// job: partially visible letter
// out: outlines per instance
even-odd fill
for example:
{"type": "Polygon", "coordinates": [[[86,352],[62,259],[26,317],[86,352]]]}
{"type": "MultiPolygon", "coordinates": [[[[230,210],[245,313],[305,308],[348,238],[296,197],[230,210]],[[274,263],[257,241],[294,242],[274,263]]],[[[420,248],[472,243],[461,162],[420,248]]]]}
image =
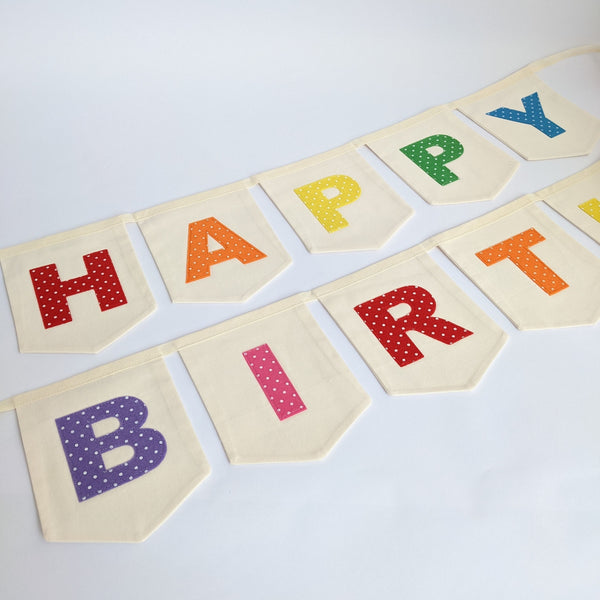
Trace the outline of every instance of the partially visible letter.
{"type": "Polygon", "coordinates": [[[577,206],[584,212],[597,221],[600,222],[600,203],[597,199],[593,198],[577,206]]]}

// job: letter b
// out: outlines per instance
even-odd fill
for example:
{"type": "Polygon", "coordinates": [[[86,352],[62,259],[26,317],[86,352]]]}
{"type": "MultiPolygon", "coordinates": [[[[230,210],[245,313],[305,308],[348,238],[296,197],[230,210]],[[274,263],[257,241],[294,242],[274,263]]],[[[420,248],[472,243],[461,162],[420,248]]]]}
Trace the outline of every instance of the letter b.
{"type": "Polygon", "coordinates": [[[81,502],[140,477],[157,467],[166,456],[166,441],[163,435],[156,430],[142,427],[148,417],[148,409],[141,400],[132,396],[121,396],[56,419],[56,424],[79,501],[81,502]],[[106,467],[103,454],[128,445],[133,452],[133,456],[128,460],[111,468],[106,467]],[[94,426],[100,422],[110,418],[116,419],[119,427],[108,433],[97,436],[94,426]]]}

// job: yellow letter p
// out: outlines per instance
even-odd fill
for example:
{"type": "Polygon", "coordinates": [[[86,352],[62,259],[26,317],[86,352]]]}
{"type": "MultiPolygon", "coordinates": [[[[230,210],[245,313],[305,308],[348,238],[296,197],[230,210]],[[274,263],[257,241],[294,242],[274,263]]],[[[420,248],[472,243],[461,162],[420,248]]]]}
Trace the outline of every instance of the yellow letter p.
{"type": "Polygon", "coordinates": [[[295,189],[294,191],[325,229],[330,233],[334,232],[348,226],[348,222],[341,214],[338,209],[357,200],[361,193],[360,187],[356,181],[347,175],[332,175],[295,189]]]}

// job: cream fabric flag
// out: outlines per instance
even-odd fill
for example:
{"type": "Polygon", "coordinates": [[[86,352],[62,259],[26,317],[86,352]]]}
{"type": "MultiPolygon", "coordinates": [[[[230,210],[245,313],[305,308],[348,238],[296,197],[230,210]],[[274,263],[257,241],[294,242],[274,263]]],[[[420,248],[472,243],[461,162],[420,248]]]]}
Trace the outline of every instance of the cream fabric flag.
{"type": "Polygon", "coordinates": [[[536,193],[536,195],[597,242],[600,243],[600,162],[596,162],[588,168],[536,193]]]}
{"type": "Polygon", "coordinates": [[[135,356],[99,369],[104,375],[96,378],[97,370],[18,397],[14,401],[44,537],[50,541],[93,542],[138,542],[148,537],[208,474],[210,469],[162,359],[135,365],[135,356]]]}
{"type": "Polygon", "coordinates": [[[366,137],[366,143],[384,162],[430,204],[449,204],[493,199],[510,180],[518,166],[517,161],[477,133],[447,107],[439,107],[366,137]]]}
{"type": "Polygon", "coordinates": [[[369,404],[370,400],[324,335],[304,303],[310,296],[304,293],[190,336],[192,340],[203,340],[192,344],[184,340],[185,347],[180,352],[214,424],[231,463],[255,463],[316,460],[324,457],[369,404]]]}
{"type": "Polygon", "coordinates": [[[536,76],[524,74],[522,76],[512,77],[489,87],[457,103],[457,108],[526,159],[535,160],[577,156],[589,153],[600,137],[600,120],[591,115],[559,95],[536,76]]]}
{"type": "Polygon", "coordinates": [[[173,302],[229,302],[246,300],[269,282],[291,264],[291,259],[271,228],[244,184],[233,185],[173,201],[135,214],[136,218],[158,266],[173,302]]]}
{"type": "Polygon", "coordinates": [[[412,210],[384,181],[354,149],[345,148],[304,160],[300,162],[259,176],[260,185],[274,202],[298,234],[309,252],[328,252],[376,249],[384,245],[412,214],[412,210]]]}
{"type": "Polygon", "coordinates": [[[528,196],[459,228],[466,233],[441,244],[440,247],[509,318],[520,329],[533,329],[592,324],[600,318],[600,260],[575,241],[537,206],[531,203],[537,197],[528,196]]]}
{"type": "Polygon", "coordinates": [[[476,304],[472,302],[436,263],[425,252],[407,251],[316,290],[317,296],[365,360],[387,393],[397,395],[470,389],[476,385],[505,342],[507,336],[476,304]]]}
{"type": "Polygon", "coordinates": [[[127,215],[0,251],[0,256],[21,352],[97,352],[118,338],[155,310],[155,303],[138,262],[125,227],[127,215]]]}

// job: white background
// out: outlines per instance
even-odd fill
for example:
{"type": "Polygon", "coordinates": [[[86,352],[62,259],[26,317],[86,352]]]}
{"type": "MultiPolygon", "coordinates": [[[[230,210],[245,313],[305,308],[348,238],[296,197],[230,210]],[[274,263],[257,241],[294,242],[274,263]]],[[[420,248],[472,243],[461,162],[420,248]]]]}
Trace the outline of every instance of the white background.
{"type": "MultiPolygon", "coordinates": [[[[458,270],[437,251],[432,256],[509,335],[509,342],[477,388],[469,392],[389,398],[321,307],[311,309],[374,403],[323,462],[287,465],[230,466],[195,388],[176,355],[167,359],[177,387],[213,472],[157,532],[140,545],[46,543],[41,534],[14,411],[0,415],[0,599],[28,598],[327,599],[397,598],[420,599],[592,599],[600,594],[600,400],[598,392],[599,326],[520,333],[458,270]]],[[[542,57],[575,46],[599,42],[600,6],[596,0],[475,2],[331,1],[82,1],[0,0],[0,246],[9,246],[231,182],[315,154],[477,90],[542,57]]],[[[413,208],[416,214],[381,251],[311,256],[262,191],[254,189],[256,200],[294,260],[294,265],[245,304],[173,305],[137,227],[129,226],[135,248],[159,307],[156,313],[98,355],[19,355],[5,288],[0,287],[0,399],[55,381],[324,283],[418,243],[422,239],[574,173],[600,158],[599,146],[586,157],[531,163],[522,160],[517,175],[494,202],[431,208],[365,150],[364,154],[413,208]]],[[[600,117],[600,54],[565,62],[541,73],[543,79],[566,97],[600,117]]],[[[544,209],[578,240],[599,257],[599,246],[550,210],[544,209]]]]}

